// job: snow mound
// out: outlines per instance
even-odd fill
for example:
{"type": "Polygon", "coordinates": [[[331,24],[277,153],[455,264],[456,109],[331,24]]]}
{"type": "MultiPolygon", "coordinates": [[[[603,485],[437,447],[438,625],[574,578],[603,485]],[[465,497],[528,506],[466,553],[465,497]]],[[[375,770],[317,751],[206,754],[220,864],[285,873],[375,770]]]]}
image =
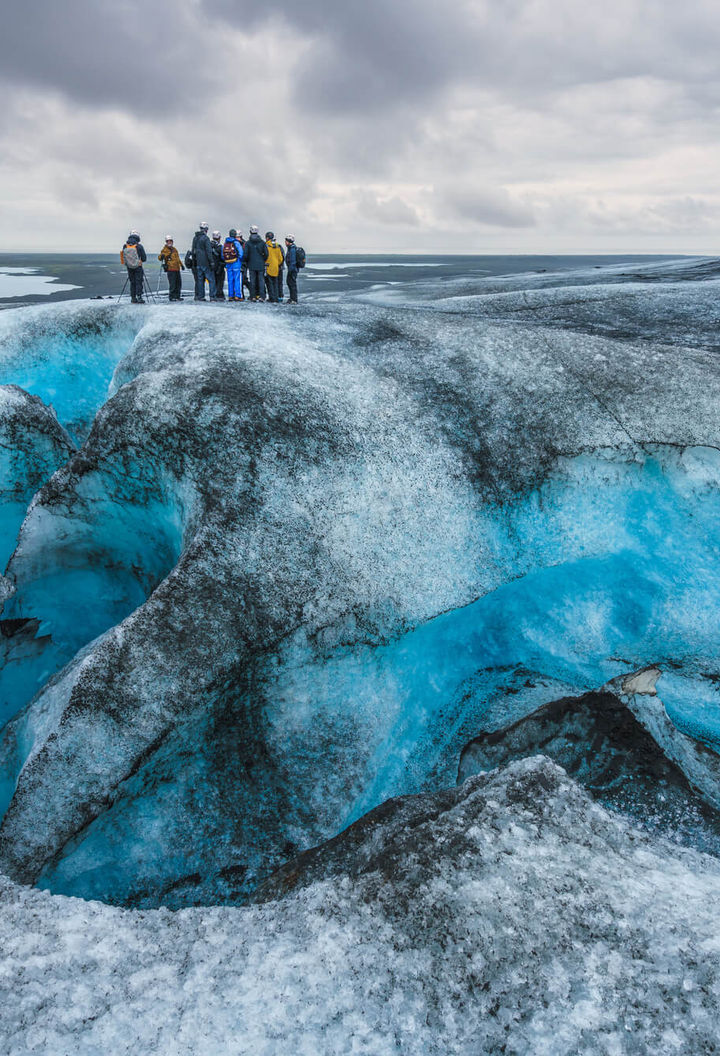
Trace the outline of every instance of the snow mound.
{"type": "Polygon", "coordinates": [[[2,944],[0,1027],[7,1056],[28,1052],[58,1056],[147,1051],[162,1056],[220,1052],[242,1056],[275,1056],[279,1052],[428,1056],[521,1053],[573,1056],[577,1054],[710,1052],[715,1045],[720,987],[720,868],[715,860],[641,836],[593,802],[549,760],[535,757],[469,780],[459,790],[389,803],[321,850],[287,867],[265,893],[285,897],[252,907],[133,912],[46,894],[5,881],[0,888],[0,932],[2,944]]]}

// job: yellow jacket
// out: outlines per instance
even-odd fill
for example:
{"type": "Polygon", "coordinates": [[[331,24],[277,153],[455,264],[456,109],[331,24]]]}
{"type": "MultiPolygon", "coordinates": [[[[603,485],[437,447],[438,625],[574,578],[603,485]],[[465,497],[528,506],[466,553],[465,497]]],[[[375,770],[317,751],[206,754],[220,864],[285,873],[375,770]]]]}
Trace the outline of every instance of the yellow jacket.
{"type": "Polygon", "coordinates": [[[267,274],[271,277],[277,277],[279,273],[279,269],[284,261],[284,253],[278,242],[267,240],[268,251],[268,255],[266,267],[267,274]]]}

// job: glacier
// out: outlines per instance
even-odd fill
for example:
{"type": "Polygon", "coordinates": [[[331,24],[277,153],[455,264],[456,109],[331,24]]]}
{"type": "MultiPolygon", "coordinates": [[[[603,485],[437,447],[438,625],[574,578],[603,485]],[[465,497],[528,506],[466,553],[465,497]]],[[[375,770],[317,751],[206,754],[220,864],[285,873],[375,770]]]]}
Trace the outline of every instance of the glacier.
{"type": "Polygon", "coordinates": [[[162,1052],[197,1051],[203,1002],[221,1051],[390,1052],[561,1052],[701,1051],[716,1005],[714,905],[720,847],[720,562],[720,442],[715,271],[705,261],[570,273],[400,284],[339,300],[319,295],[291,316],[261,308],[129,306],[79,301],[0,314],[0,456],[6,469],[0,507],[5,569],[0,584],[0,872],[7,877],[0,899],[16,979],[26,949],[59,1003],[38,1009],[29,977],[25,1011],[6,1013],[15,1051],[118,1051],[106,1029],[162,1052]],[[138,1022],[106,979],[120,970],[144,980],[162,962],[159,1026],[138,989],[138,1022]],[[193,977],[186,1037],[180,1026],[177,964],[202,955],[207,928],[222,954],[193,977]],[[85,956],[95,964],[85,1024],[61,1016],[62,988],[75,986],[85,956]],[[276,971],[296,1012],[273,1007],[265,1033],[246,1024],[276,971]],[[229,1010],[209,997],[207,971],[241,994],[229,1010]],[[691,892],[679,932],[670,909],[676,884],[691,892]],[[332,972],[339,972],[348,1007],[327,1008],[332,972]],[[654,951],[630,972],[618,966],[639,941],[654,951]],[[600,913],[615,923],[601,941],[585,918],[600,913]],[[40,920],[37,950],[20,939],[29,918],[40,920]],[[375,987],[355,976],[391,959],[375,987]],[[304,970],[317,980],[298,1022],[304,970]],[[105,930],[118,927],[125,950],[106,950],[105,930]],[[530,929],[538,953],[529,969],[521,936],[530,929]],[[93,938],[78,958],[69,953],[85,925],[93,938]],[[677,980],[677,959],[692,946],[687,975],[677,980]],[[530,883],[543,906],[534,921],[530,883]],[[571,873],[579,845],[585,873],[571,873]],[[678,1011],[695,1000],[693,1023],[678,1011]],[[536,791],[514,799],[517,782],[536,791]],[[309,932],[319,944],[301,956],[309,932]]]}

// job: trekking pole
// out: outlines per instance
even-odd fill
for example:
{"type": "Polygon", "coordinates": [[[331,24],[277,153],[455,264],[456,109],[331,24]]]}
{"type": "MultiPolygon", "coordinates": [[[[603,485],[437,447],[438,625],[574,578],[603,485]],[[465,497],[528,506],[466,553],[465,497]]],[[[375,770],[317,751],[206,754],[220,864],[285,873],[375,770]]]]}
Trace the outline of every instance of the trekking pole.
{"type": "Polygon", "coordinates": [[[122,297],[123,296],[128,285],[129,279],[129,275],[125,280],[123,287],[116,303],[119,304],[122,297]]]}

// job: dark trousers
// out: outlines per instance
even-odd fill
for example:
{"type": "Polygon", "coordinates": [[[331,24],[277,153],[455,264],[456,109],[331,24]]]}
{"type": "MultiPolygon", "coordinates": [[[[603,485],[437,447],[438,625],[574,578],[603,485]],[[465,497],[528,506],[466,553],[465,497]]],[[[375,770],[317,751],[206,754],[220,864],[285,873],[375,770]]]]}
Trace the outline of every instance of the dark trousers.
{"type": "Polygon", "coordinates": [[[253,269],[248,270],[249,281],[250,299],[264,299],[264,271],[253,269]]]}
{"type": "Polygon", "coordinates": [[[214,298],[216,294],[215,285],[215,274],[211,267],[198,265],[194,270],[195,276],[195,299],[205,300],[205,281],[207,278],[210,299],[214,298]]]}
{"type": "Polygon", "coordinates": [[[265,275],[265,280],[268,300],[273,303],[278,303],[278,276],[265,275]]]}
{"type": "Polygon", "coordinates": [[[144,273],[142,266],[138,268],[127,268],[130,288],[131,298],[133,302],[143,299],[144,273]]]}
{"type": "Polygon", "coordinates": [[[284,297],[284,265],[280,265],[278,275],[278,298],[281,302],[284,297]]]}
{"type": "Polygon", "coordinates": [[[225,266],[221,266],[215,270],[216,298],[219,299],[224,299],[225,266]]]}
{"type": "Polygon", "coordinates": [[[169,300],[172,301],[181,300],[181,274],[180,270],[168,270],[167,274],[169,289],[169,300]]]}
{"type": "Polygon", "coordinates": [[[298,269],[294,268],[292,269],[288,269],[287,276],[287,283],[289,295],[289,300],[294,303],[298,303],[298,292],[297,279],[298,269]]]}

